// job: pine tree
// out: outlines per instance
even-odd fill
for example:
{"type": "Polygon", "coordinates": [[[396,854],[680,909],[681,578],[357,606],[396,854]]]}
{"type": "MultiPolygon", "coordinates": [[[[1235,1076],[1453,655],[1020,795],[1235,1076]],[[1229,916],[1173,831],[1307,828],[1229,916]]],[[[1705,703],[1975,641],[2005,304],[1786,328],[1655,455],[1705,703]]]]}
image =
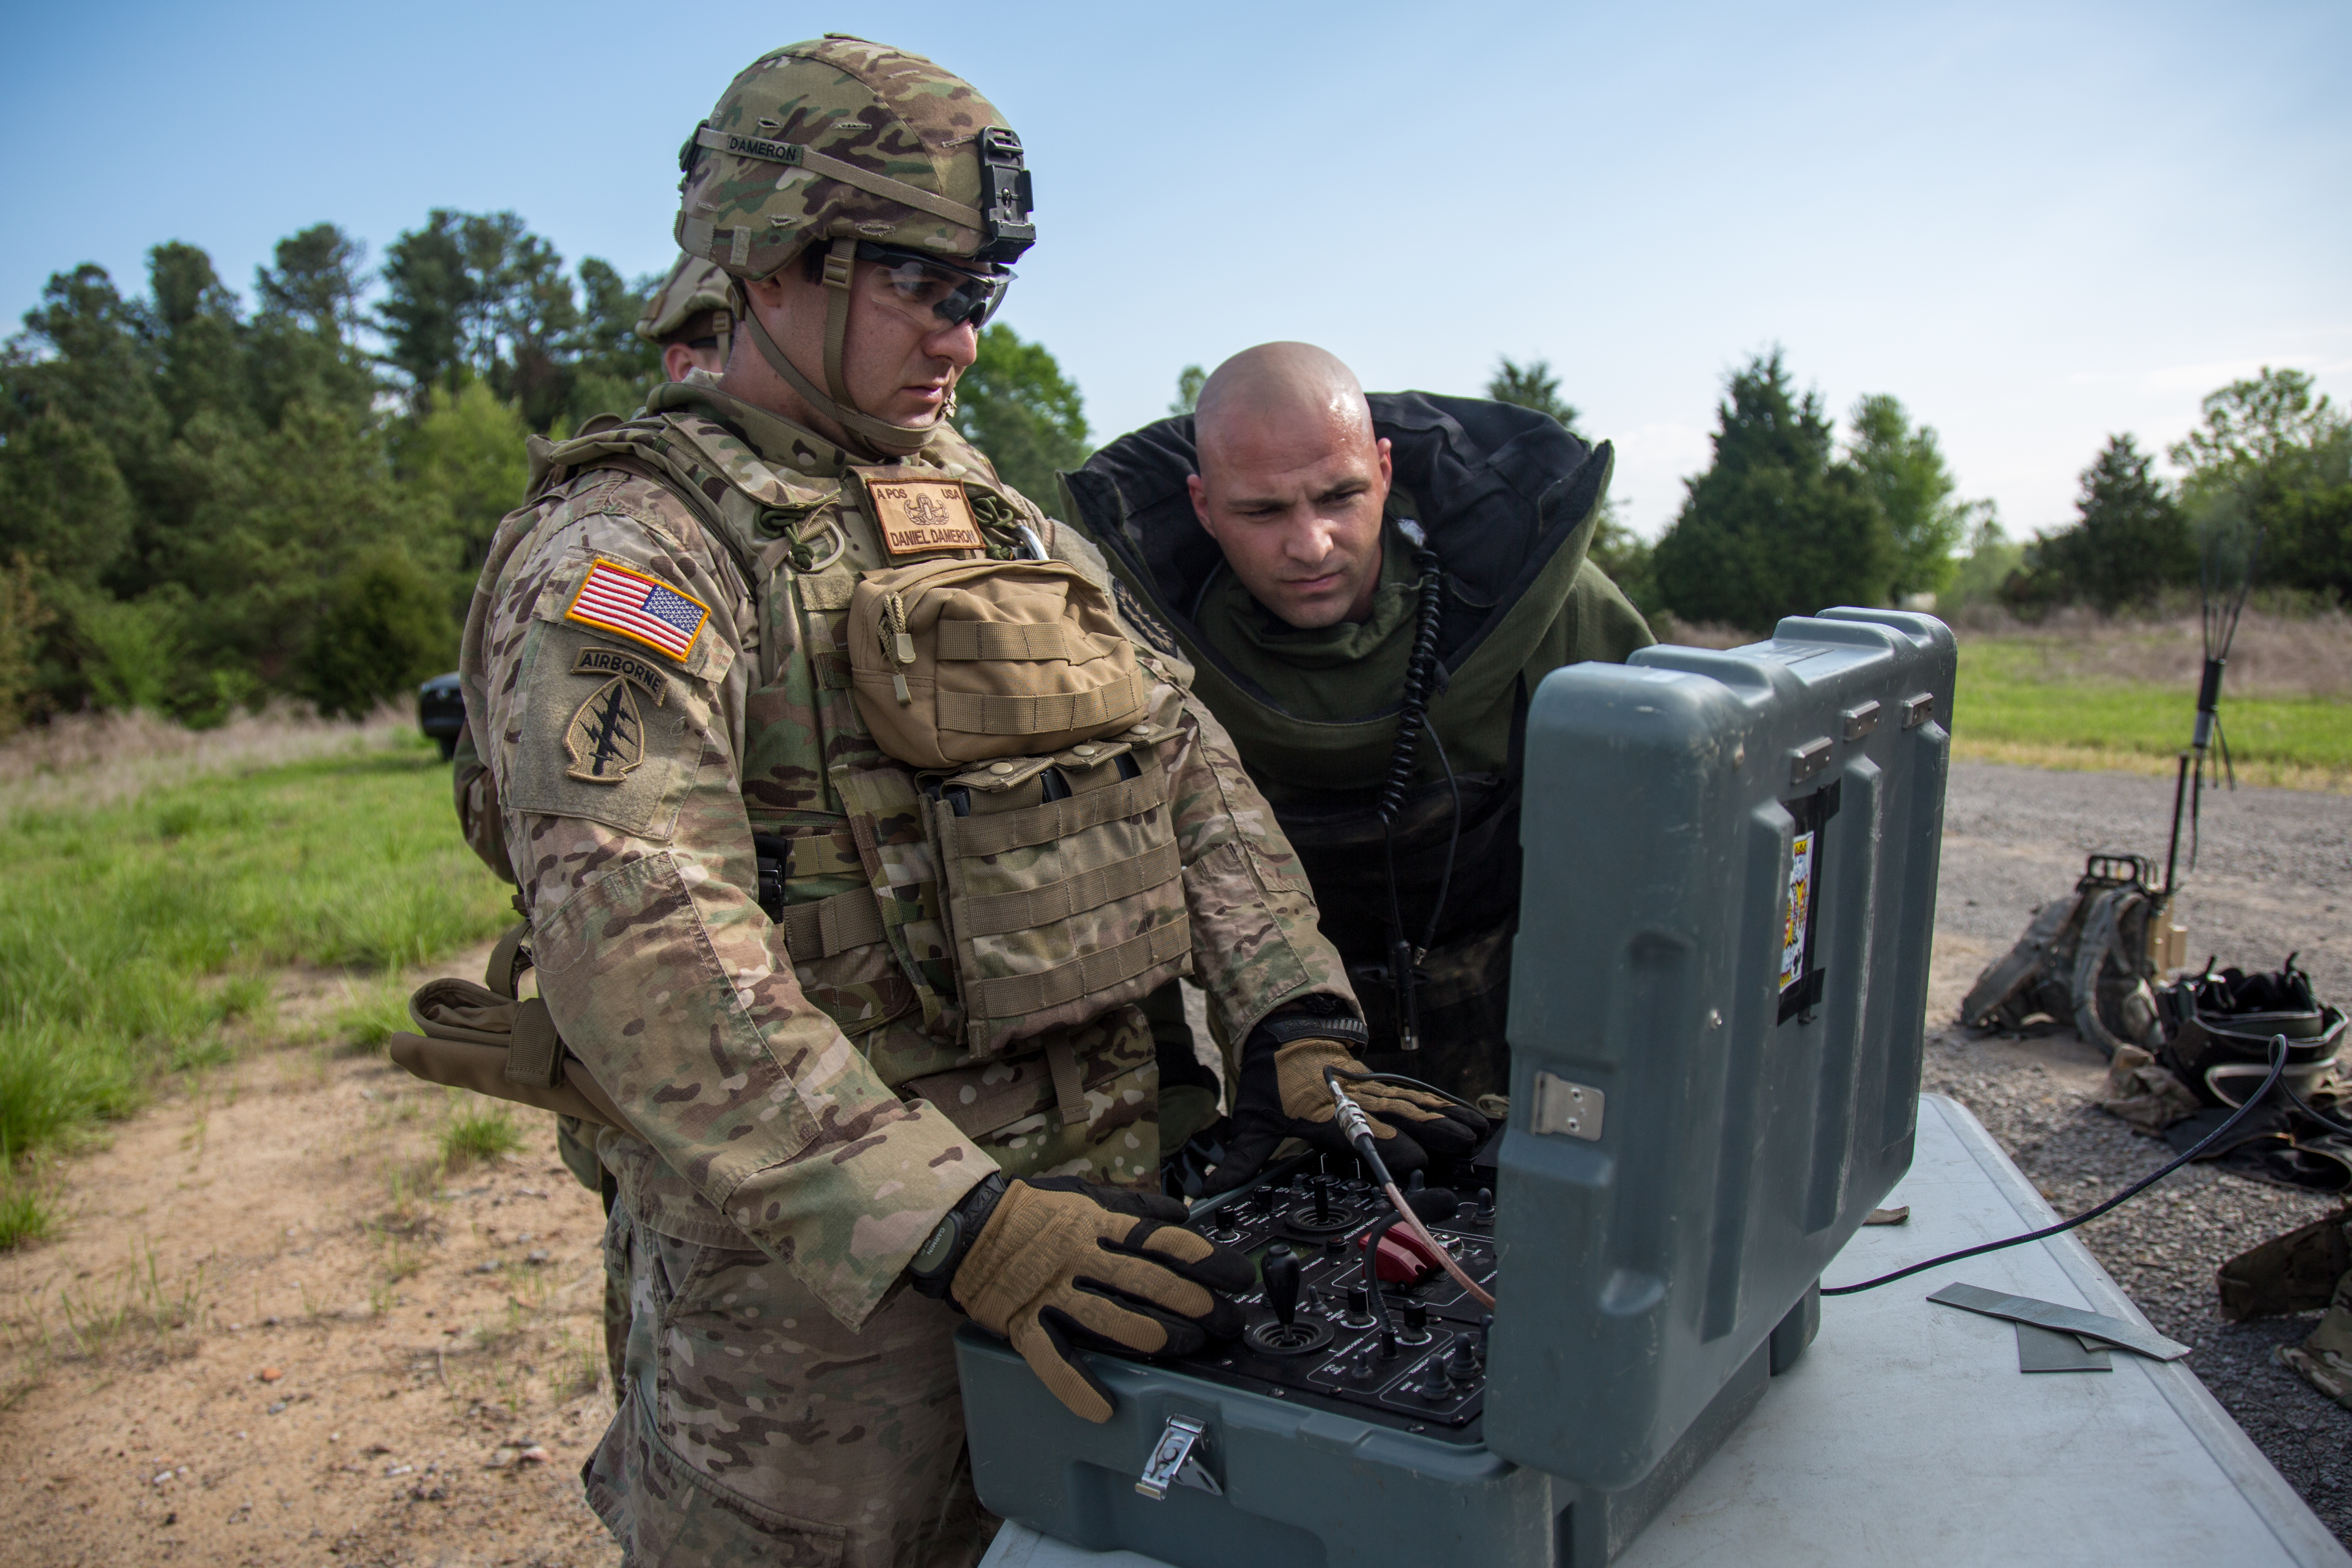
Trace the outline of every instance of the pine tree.
{"type": "Polygon", "coordinates": [[[2086,602],[2105,612],[2150,598],[2165,585],[2195,581],[2196,555],[2186,521],[2173,496],[2152,470],[2153,455],[2140,453],[2128,434],[2114,436],[2082,476],[2076,524],[2028,548],[2024,563],[2003,592],[2015,604],[2086,602]]]}
{"type": "Polygon", "coordinates": [[[1654,552],[1656,581],[1665,606],[1686,621],[1724,623],[1761,632],[1781,618],[1842,604],[1877,605],[1887,602],[1897,560],[1892,529],[1862,473],[1835,457],[1833,430],[1816,392],[1796,397],[1780,350],[1757,356],[1728,379],[1709,468],[1687,481],[1685,504],[1654,552]]]}

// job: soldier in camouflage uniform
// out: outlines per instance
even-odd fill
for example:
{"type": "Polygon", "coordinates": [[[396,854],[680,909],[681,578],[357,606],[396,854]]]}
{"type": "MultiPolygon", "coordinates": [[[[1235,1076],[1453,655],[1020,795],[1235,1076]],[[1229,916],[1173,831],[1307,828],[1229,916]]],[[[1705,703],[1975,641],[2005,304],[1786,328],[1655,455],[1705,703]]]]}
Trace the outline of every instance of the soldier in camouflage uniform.
{"type": "Polygon", "coordinates": [[[704,257],[683,255],[659,289],[652,295],[634,330],[638,336],[661,347],[665,378],[677,383],[697,369],[716,374],[723,370],[731,346],[733,315],[726,275],[704,257]]]}
{"type": "MultiPolygon", "coordinates": [[[[648,300],[634,330],[637,335],[660,348],[666,380],[678,382],[696,370],[714,374],[723,368],[730,341],[732,318],[725,275],[705,258],[684,255],[648,300]]],[[[453,756],[453,792],[461,830],[469,847],[496,875],[512,882],[492,775],[473,744],[470,731],[459,736],[453,756]]],[[[557,1155],[583,1187],[600,1194],[609,1215],[617,1190],[595,1156],[593,1129],[571,1117],[556,1116],[557,1155]]],[[[617,1394],[630,1321],[625,1283],[607,1280],[604,1323],[608,1364],[617,1394]]]]}
{"type": "MultiPolygon", "coordinates": [[[[468,616],[462,662],[472,738],[489,764],[545,1001],[562,1038],[630,1124],[600,1131],[597,1153],[620,1190],[605,1232],[608,1269],[634,1303],[619,1414],[584,1472],[590,1500],[634,1561],[910,1563],[968,1562],[981,1546],[950,1345],[956,1309],[1011,1341],[1070,1408],[1099,1421],[1111,1405],[1072,1347],[1183,1352],[1239,1326],[1220,1293],[1250,1286],[1250,1262],[1172,1225],[1182,1206],[1144,1192],[1158,1166],[1152,1045],[1133,997],[1191,968],[1266,1067],[1255,1109],[1328,1143],[1331,1104],[1318,1075],[1362,1037],[1355,1005],[1286,843],[1217,725],[1146,652],[1143,720],[1113,742],[1054,753],[1059,775],[1090,779],[1117,756],[1122,782],[1075,785],[1132,814],[1106,822],[1073,799],[1066,816],[1166,845],[1167,920],[1131,938],[1087,907],[1048,927],[994,937],[984,963],[949,929],[940,841],[954,826],[916,770],[879,749],[854,699],[846,611],[863,575],[925,548],[962,560],[1012,560],[1034,540],[1098,583],[1100,561],[997,478],[941,417],[1030,230],[1018,142],[971,87],[918,57],[840,37],[773,51],[743,72],[688,143],[678,241],[730,275],[737,338],[726,374],[659,388],[639,419],[535,454],[533,495],[496,535],[468,616]],[[978,996],[1011,995],[994,964],[1054,963],[1068,943],[1087,958],[1050,971],[1057,1026],[977,1045],[978,996]],[[959,546],[903,544],[887,500],[914,489],[962,516],[959,546]]],[[[1471,1135],[1426,1102],[1365,1097],[1401,1166],[1471,1135]]],[[[1054,843],[994,854],[991,864],[1054,879],[1054,843]]],[[[1086,906],[1076,876],[1022,894],[1086,906]]]]}

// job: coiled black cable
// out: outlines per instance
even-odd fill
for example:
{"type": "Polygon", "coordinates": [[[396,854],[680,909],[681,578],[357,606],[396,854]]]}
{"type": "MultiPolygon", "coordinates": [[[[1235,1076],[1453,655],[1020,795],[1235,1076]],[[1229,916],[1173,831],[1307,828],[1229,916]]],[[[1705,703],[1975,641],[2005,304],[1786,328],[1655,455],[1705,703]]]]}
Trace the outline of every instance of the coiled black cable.
{"type": "Polygon", "coordinates": [[[1382,826],[1384,863],[1391,910],[1390,981],[1396,996],[1400,1047],[1408,1052],[1419,1049],[1417,1009],[1414,997],[1417,962],[1435,942],[1458,847],[1461,825],[1460,789],[1441,738],[1428,728],[1427,704],[1436,670],[1443,610],[1443,574],[1436,554],[1424,547],[1416,549],[1412,560],[1421,575],[1413,642],[1408,657],[1390,767],[1374,808],[1382,826]],[[1405,931],[1394,862],[1393,826],[1408,798],[1421,737],[1426,729],[1436,748],[1453,801],[1448,848],[1435,898],[1420,943],[1413,944],[1405,931]]]}
{"type": "Polygon", "coordinates": [[[1376,809],[1384,827],[1392,826],[1406,803],[1421,735],[1427,725],[1427,701],[1437,659],[1442,619],[1443,574],[1434,552],[1421,548],[1412,554],[1413,564],[1422,574],[1414,637],[1407,661],[1397,728],[1387,777],[1381,787],[1376,809]]]}

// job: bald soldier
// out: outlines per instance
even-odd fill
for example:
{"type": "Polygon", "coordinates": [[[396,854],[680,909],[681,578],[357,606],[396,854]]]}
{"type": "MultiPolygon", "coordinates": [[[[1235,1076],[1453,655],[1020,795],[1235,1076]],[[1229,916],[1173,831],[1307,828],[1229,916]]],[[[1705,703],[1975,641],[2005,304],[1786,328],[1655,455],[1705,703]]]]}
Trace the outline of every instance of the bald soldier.
{"type": "MultiPolygon", "coordinates": [[[[1366,395],[1348,365],[1315,345],[1276,342],[1234,355],[1207,379],[1192,418],[1167,420],[1113,443],[1070,479],[1079,515],[1144,602],[1130,612],[1196,662],[1195,690],[1226,725],[1309,873],[1324,933],[1339,949],[1367,1013],[1372,1067],[1409,1073],[1470,1098],[1507,1091],[1505,1006],[1519,889],[1517,828],[1524,718],[1531,691],[1553,668],[1587,658],[1619,660],[1654,640],[1639,613],[1586,557],[1606,492],[1612,449],[1590,446],[1544,414],[1499,403],[1412,394],[1366,395]]],[[[1251,1171],[1266,1132],[1235,1119],[1232,1159],[1208,1184],[1213,1191],[1251,1171]]]]}

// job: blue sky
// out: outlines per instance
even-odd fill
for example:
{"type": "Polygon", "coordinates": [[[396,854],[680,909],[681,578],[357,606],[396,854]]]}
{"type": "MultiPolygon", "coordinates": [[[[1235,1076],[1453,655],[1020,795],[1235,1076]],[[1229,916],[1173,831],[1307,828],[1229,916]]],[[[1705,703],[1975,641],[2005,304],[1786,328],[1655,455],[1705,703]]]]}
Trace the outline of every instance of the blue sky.
{"type": "Polygon", "coordinates": [[[925,52],[976,82],[1022,132],[1038,177],[1040,233],[1004,318],[1053,350],[1081,385],[1098,439],[1163,413],[1179,369],[1272,337],[1306,338],[1338,351],[1370,387],[1475,392],[1500,353],[1549,358],[1589,429],[1619,443],[1618,492],[1644,532],[1663,529],[1700,467],[1725,372],[1772,342],[1841,415],[1864,392],[1891,391],[1940,433],[1965,494],[1994,498],[2014,534],[2064,523],[2079,471],[2113,430],[2161,446],[2189,427],[2201,395],[2264,363],[2305,366],[2341,400],[2352,395],[2351,7],[2339,4],[1845,5],[1288,5],[740,7],[457,5],[37,5],[17,0],[0,15],[11,91],[0,100],[0,318],[14,321],[53,271],[92,259],[135,285],[147,246],[172,237],[204,246],[241,289],[280,236],[324,218],[381,247],[434,206],[516,210],[570,257],[602,255],[633,275],[668,265],[677,145],[738,68],[770,46],[834,29],[925,52]]]}

